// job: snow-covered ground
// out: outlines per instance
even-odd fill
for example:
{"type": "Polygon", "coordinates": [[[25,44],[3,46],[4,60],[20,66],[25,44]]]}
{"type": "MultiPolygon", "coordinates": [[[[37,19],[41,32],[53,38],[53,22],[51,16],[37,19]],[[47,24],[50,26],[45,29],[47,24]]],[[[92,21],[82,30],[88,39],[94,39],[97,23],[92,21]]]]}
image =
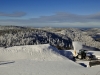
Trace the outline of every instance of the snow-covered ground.
{"type": "MultiPolygon", "coordinates": [[[[91,67],[90,69],[90,67],[86,68],[80,65],[75,62],[74,62],[63,56],[61,54],[57,49],[53,47],[48,44],[43,44],[45,45],[33,45],[21,46],[17,46],[6,48],[0,48],[0,75],[100,75],[100,66],[91,67]]],[[[67,51],[66,52],[67,54],[67,51]]]]}

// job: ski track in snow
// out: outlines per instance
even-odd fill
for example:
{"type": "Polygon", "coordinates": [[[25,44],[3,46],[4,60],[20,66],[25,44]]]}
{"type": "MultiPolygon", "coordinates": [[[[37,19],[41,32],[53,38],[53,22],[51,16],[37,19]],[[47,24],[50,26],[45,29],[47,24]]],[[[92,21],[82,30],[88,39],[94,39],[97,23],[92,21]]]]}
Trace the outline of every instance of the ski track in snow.
{"type": "Polygon", "coordinates": [[[59,51],[55,48],[49,45],[49,44],[46,44],[42,45],[33,45],[21,46],[17,46],[6,48],[0,48],[0,75],[100,75],[99,70],[100,72],[100,66],[93,67],[91,68],[85,68],[78,64],[68,59],[61,55],[60,55],[59,51]]]}

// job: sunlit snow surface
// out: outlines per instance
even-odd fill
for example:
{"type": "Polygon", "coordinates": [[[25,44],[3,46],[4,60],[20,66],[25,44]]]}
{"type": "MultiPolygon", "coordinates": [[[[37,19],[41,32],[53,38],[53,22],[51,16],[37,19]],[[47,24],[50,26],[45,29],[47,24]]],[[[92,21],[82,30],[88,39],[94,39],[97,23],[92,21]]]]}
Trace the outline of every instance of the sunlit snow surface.
{"type": "Polygon", "coordinates": [[[32,45],[22,46],[18,46],[6,48],[0,48],[0,75],[100,75],[99,70],[100,72],[100,66],[98,66],[90,68],[85,68],[78,64],[72,61],[61,55],[60,54],[58,50],[57,49],[53,47],[48,44],[43,44],[45,45],[32,45]]]}

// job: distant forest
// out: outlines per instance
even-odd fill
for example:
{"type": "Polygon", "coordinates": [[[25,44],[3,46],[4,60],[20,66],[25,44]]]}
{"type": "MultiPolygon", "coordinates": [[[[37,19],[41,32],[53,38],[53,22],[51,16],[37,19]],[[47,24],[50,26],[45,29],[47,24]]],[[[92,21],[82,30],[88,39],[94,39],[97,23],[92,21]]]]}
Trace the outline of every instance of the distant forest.
{"type": "Polygon", "coordinates": [[[72,42],[70,38],[62,36],[64,37],[61,37],[61,35],[57,35],[53,33],[41,30],[35,29],[9,29],[7,30],[0,30],[0,46],[3,47],[19,46],[22,45],[32,45],[43,44],[47,44],[48,43],[54,46],[55,46],[60,49],[71,49],[72,47],[72,42]]]}
{"type": "MultiPolygon", "coordinates": [[[[100,49],[100,38],[97,38],[97,39],[93,37],[98,32],[94,29],[88,30],[84,30],[76,28],[28,28],[24,27],[12,26],[0,26],[0,47],[5,47],[5,48],[13,46],[28,45],[32,45],[45,44],[49,44],[56,47],[61,50],[67,49],[71,49],[73,48],[72,43],[73,41],[77,41],[82,42],[84,46],[89,47],[95,49],[100,49]],[[91,30],[93,31],[95,32],[91,32],[91,30]]],[[[99,30],[98,31],[99,33],[99,30]]]]}

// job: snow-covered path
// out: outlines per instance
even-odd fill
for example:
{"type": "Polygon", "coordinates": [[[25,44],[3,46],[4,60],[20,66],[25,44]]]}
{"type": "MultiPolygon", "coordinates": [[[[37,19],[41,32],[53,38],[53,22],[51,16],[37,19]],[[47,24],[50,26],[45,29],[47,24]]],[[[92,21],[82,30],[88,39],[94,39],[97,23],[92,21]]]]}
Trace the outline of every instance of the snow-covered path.
{"type": "Polygon", "coordinates": [[[33,45],[21,46],[17,46],[4,49],[6,48],[0,48],[0,75],[100,75],[99,73],[100,67],[100,66],[91,68],[85,68],[78,64],[70,60],[59,54],[59,51],[55,48],[47,44],[43,45],[38,45],[34,46],[33,45]]]}

